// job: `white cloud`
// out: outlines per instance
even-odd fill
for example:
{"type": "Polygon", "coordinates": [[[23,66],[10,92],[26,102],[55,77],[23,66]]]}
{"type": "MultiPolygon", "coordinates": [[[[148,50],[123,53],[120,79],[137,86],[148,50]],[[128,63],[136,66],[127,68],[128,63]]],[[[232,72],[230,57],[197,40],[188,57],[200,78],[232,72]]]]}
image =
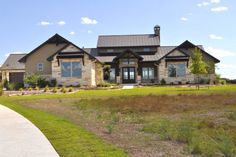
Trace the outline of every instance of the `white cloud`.
{"type": "Polygon", "coordinates": [[[211,3],[220,3],[221,0],[211,0],[211,3]]]}
{"type": "Polygon", "coordinates": [[[184,17],[181,17],[180,20],[184,21],[188,21],[188,18],[184,17]]]}
{"type": "Polygon", "coordinates": [[[93,32],[90,30],[87,31],[88,34],[92,34],[93,32]]]}
{"type": "Polygon", "coordinates": [[[229,57],[236,56],[236,52],[226,51],[228,50],[219,49],[211,47],[207,47],[206,50],[206,52],[210,52],[209,53],[217,58],[229,57]]]}
{"type": "Polygon", "coordinates": [[[57,24],[61,26],[65,25],[67,23],[64,21],[59,21],[57,24]]]}
{"type": "Polygon", "coordinates": [[[214,12],[221,12],[229,10],[228,9],[228,7],[223,6],[219,7],[211,8],[211,11],[214,12]]]}
{"type": "Polygon", "coordinates": [[[209,37],[210,39],[217,40],[222,40],[224,38],[222,36],[218,36],[214,34],[210,34],[209,37]]]}
{"type": "Polygon", "coordinates": [[[53,23],[46,21],[41,21],[39,24],[42,26],[46,26],[54,24],[53,23]]]}
{"type": "Polygon", "coordinates": [[[76,32],[72,31],[68,34],[73,35],[75,35],[75,33],[76,32]]]}
{"type": "Polygon", "coordinates": [[[82,17],[81,19],[81,23],[84,24],[88,24],[86,25],[93,24],[97,24],[98,23],[97,20],[88,18],[89,17],[82,17]]]}
{"type": "Polygon", "coordinates": [[[199,3],[196,5],[199,7],[206,6],[210,5],[210,3],[208,2],[203,1],[205,2],[199,3]]]}

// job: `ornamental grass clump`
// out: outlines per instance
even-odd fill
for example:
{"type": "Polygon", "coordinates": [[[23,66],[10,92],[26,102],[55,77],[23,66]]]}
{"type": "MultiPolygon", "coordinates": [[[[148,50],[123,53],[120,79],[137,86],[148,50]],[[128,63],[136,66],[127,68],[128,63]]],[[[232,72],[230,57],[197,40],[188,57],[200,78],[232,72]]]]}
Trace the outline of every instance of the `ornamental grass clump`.
{"type": "Polygon", "coordinates": [[[44,89],[44,93],[45,92],[49,91],[49,87],[47,85],[44,89]]]}

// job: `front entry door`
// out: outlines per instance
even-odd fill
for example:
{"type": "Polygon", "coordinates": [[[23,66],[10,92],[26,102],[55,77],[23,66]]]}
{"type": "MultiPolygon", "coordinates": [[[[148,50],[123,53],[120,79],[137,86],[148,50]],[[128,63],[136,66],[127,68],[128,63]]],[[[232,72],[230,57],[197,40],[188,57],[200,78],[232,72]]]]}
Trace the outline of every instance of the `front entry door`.
{"type": "Polygon", "coordinates": [[[133,67],[123,67],[122,70],[122,83],[135,83],[135,68],[133,67]]]}

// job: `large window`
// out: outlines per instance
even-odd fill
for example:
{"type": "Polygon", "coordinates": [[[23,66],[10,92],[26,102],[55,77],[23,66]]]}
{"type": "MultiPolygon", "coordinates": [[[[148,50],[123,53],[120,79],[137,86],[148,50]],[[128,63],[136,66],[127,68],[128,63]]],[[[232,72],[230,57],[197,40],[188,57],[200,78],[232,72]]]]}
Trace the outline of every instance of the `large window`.
{"type": "Polygon", "coordinates": [[[143,67],[142,70],[142,79],[154,79],[154,68],[148,67],[143,67]]]}
{"type": "Polygon", "coordinates": [[[186,74],[186,64],[169,64],[168,67],[168,77],[184,77],[186,74]]]}
{"type": "Polygon", "coordinates": [[[61,77],[79,77],[79,79],[82,75],[81,63],[79,62],[62,62],[61,65],[61,77]]]}
{"type": "Polygon", "coordinates": [[[115,81],[115,68],[111,68],[110,71],[110,75],[109,80],[113,81],[114,79],[115,81]]]}

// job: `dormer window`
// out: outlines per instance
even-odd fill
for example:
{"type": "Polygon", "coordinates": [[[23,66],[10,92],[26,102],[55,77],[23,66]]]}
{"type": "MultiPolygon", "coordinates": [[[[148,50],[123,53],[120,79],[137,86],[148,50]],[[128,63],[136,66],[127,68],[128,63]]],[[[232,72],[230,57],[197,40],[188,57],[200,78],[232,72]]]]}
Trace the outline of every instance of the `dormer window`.
{"type": "Polygon", "coordinates": [[[107,49],[107,52],[114,52],[114,49],[107,49]]]}
{"type": "Polygon", "coordinates": [[[152,50],[149,48],[144,48],[143,51],[146,52],[150,52],[152,50]]]}

